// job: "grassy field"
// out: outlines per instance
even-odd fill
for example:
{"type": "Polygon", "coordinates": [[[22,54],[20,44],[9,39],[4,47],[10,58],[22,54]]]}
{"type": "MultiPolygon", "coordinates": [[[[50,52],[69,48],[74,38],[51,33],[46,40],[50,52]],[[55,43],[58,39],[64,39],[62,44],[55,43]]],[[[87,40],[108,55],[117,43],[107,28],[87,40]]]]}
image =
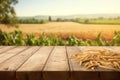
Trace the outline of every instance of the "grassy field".
{"type": "MultiPolygon", "coordinates": [[[[91,24],[82,24],[71,22],[48,22],[50,23],[42,24],[20,24],[18,29],[16,30],[20,30],[24,33],[35,33],[37,35],[41,35],[39,34],[45,32],[47,35],[52,34],[58,35],[59,36],[63,38],[67,38],[70,35],[74,35],[78,38],[87,39],[95,39],[95,38],[98,34],[99,33],[101,32],[102,34],[102,38],[105,39],[112,39],[113,35],[114,35],[114,31],[120,31],[120,25],[107,25],[91,24]]],[[[10,32],[15,30],[17,29],[12,27],[10,28],[5,27],[7,26],[2,25],[0,25],[0,29],[3,31],[10,32]]]]}
{"type": "Polygon", "coordinates": [[[105,24],[116,25],[120,25],[120,19],[76,19],[75,22],[86,24],[105,24]]]}
{"type": "Polygon", "coordinates": [[[106,19],[101,20],[100,19],[96,20],[90,20],[90,23],[96,24],[94,23],[99,24],[120,24],[120,19],[113,20],[115,19],[112,20],[106,19]]]}

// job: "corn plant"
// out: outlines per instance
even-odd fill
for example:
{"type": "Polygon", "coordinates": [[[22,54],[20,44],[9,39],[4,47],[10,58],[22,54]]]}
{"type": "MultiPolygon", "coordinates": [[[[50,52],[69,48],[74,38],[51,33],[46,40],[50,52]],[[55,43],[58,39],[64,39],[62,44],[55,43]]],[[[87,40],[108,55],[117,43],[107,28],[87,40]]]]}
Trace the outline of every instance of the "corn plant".
{"type": "Polygon", "coordinates": [[[112,41],[112,45],[115,46],[120,46],[120,31],[118,32],[114,32],[114,36],[112,41]]]}
{"type": "Polygon", "coordinates": [[[31,34],[27,34],[26,45],[28,45],[33,46],[38,44],[38,39],[34,36],[36,35],[31,34]]]}
{"type": "Polygon", "coordinates": [[[75,36],[71,35],[73,36],[70,36],[68,40],[68,44],[66,45],[71,46],[77,46],[78,44],[78,40],[75,36]]]}
{"type": "Polygon", "coordinates": [[[39,45],[45,46],[49,45],[47,46],[50,46],[50,42],[45,34],[46,33],[42,33],[42,34],[39,40],[40,40],[39,45]]]}
{"type": "Polygon", "coordinates": [[[87,39],[88,40],[79,39],[73,35],[69,37],[67,38],[69,39],[63,39],[54,35],[46,36],[46,34],[44,33],[42,33],[41,37],[37,38],[34,34],[27,34],[26,38],[21,31],[17,31],[15,30],[14,32],[10,32],[8,33],[1,30],[0,31],[0,45],[4,45],[17,46],[26,46],[24,45],[29,46],[67,46],[65,45],[70,46],[120,46],[120,31],[114,33],[114,36],[112,40],[111,41],[107,40],[103,40],[101,37],[101,33],[99,33],[95,40],[87,39]]]}

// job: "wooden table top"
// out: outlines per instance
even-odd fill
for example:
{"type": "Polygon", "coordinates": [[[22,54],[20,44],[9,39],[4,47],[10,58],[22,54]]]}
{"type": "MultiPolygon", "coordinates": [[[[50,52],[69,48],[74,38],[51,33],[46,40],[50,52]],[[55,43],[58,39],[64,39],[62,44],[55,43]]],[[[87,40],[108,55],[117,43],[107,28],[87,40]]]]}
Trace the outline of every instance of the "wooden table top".
{"type": "Polygon", "coordinates": [[[80,53],[81,51],[95,49],[108,49],[116,51],[120,51],[120,47],[104,47],[106,46],[100,47],[95,47],[97,46],[92,47],[88,47],[82,46],[84,47],[76,46],[55,46],[0,46],[0,80],[120,80],[120,72],[118,71],[102,70],[104,69],[94,70],[87,70],[76,63],[76,61],[70,58],[72,54],[76,53],[80,53]]]}

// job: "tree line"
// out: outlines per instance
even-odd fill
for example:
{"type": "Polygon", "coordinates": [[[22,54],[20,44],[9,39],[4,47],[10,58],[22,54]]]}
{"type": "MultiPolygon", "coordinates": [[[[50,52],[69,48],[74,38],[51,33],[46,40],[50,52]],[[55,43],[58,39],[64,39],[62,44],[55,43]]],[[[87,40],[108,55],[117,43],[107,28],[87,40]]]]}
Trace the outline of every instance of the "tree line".
{"type": "Polygon", "coordinates": [[[49,22],[47,19],[42,19],[40,20],[32,18],[30,19],[18,19],[16,20],[18,24],[43,24],[49,22]]]}

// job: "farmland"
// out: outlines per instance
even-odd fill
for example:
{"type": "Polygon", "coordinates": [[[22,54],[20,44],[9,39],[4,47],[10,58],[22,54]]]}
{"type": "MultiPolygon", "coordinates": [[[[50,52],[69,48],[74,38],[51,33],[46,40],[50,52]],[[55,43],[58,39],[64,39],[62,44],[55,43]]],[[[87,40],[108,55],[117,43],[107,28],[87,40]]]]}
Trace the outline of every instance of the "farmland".
{"type": "Polygon", "coordinates": [[[119,19],[115,18],[108,19],[106,18],[107,19],[103,18],[98,18],[96,19],[79,19],[73,20],[76,22],[86,24],[105,24],[118,25],[116,24],[120,25],[120,19],[118,18],[119,19]]]}
{"type": "Polygon", "coordinates": [[[54,34],[59,36],[63,38],[66,38],[71,35],[75,35],[77,38],[88,39],[95,39],[96,36],[101,32],[103,40],[104,39],[110,39],[108,40],[112,39],[113,35],[114,35],[114,31],[120,31],[120,25],[104,25],[100,24],[102,25],[96,24],[83,24],[72,22],[48,22],[50,23],[42,24],[20,24],[18,29],[17,27],[17,29],[13,27],[7,28],[6,26],[2,25],[0,25],[0,29],[3,31],[7,32],[11,32],[15,30],[19,30],[23,32],[24,33],[36,33],[34,34],[39,35],[44,32],[48,35],[50,34],[54,34]]]}

